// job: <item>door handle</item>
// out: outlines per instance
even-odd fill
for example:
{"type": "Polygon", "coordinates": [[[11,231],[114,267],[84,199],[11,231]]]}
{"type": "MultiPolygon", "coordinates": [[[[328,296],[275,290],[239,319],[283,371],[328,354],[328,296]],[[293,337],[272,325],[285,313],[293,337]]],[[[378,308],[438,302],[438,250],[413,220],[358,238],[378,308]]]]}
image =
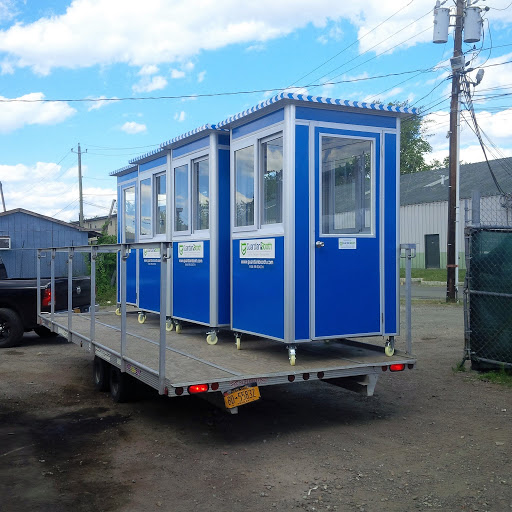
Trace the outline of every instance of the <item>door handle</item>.
{"type": "Polygon", "coordinates": [[[323,241],[316,241],[315,246],[318,248],[324,247],[324,245],[325,245],[323,241]]]}

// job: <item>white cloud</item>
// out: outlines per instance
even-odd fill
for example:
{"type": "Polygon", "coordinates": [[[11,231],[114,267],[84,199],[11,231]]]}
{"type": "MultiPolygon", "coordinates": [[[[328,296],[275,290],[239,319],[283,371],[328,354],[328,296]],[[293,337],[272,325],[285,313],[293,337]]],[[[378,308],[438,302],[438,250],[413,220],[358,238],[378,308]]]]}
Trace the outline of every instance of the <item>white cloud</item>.
{"type": "Polygon", "coordinates": [[[149,92],[156,90],[160,90],[165,88],[168,83],[166,79],[162,76],[154,76],[150,79],[149,77],[144,76],[140,81],[132,86],[133,91],[138,93],[149,92]]]}
{"type": "Polygon", "coordinates": [[[177,79],[185,77],[186,73],[183,71],[175,69],[171,69],[171,78],[173,79],[177,79]]]}
{"type": "Polygon", "coordinates": [[[256,44],[248,46],[246,49],[247,52],[260,52],[265,50],[266,49],[266,45],[259,43],[260,44],[256,44]]]}
{"type": "Polygon", "coordinates": [[[138,73],[139,76],[145,76],[157,74],[159,70],[158,66],[149,64],[143,66],[138,73]]]}
{"type": "Polygon", "coordinates": [[[180,112],[176,112],[174,116],[174,120],[179,121],[177,122],[182,122],[185,120],[186,116],[185,110],[180,112]]]}
{"type": "Polygon", "coordinates": [[[200,73],[199,71],[197,78],[197,82],[199,83],[203,82],[207,73],[206,71],[201,71],[200,73]]]}
{"type": "Polygon", "coordinates": [[[96,110],[115,102],[119,100],[114,97],[106,101],[106,96],[101,96],[97,98],[91,98],[91,103],[89,104],[88,111],[96,110]]]}
{"type": "Polygon", "coordinates": [[[343,32],[341,28],[338,24],[337,24],[332,27],[329,30],[326,34],[323,34],[317,38],[317,41],[321,43],[322,44],[326,44],[331,40],[338,42],[341,41],[341,40],[343,36],[343,32]]]}
{"type": "Polygon", "coordinates": [[[21,128],[26,125],[51,125],[59,123],[65,120],[77,111],[65,102],[46,102],[42,101],[45,97],[43,93],[31,93],[11,100],[0,96],[0,133],[7,133],[21,128]]]}
{"type": "MultiPolygon", "coordinates": [[[[384,2],[380,0],[364,0],[348,3],[329,0],[295,0],[292,10],[289,2],[277,2],[270,0],[241,3],[237,0],[225,0],[219,4],[199,0],[174,0],[171,4],[162,1],[130,2],[123,0],[73,0],[64,14],[41,18],[31,23],[13,25],[0,32],[0,52],[4,52],[14,67],[30,67],[36,73],[46,74],[57,67],[74,68],[121,63],[142,67],[174,62],[183,63],[185,72],[193,68],[192,58],[203,51],[214,50],[234,44],[258,45],[289,34],[310,24],[317,28],[328,27],[330,22],[335,24],[328,34],[332,38],[340,37],[339,22],[347,20],[357,27],[360,37],[397,11],[396,2],[384,2]]],[[[427,26],[429,32],[403,44],[407,46],[431,40],[432,17],[431,12],[419,22],[413,21],[432,9],[432,0],[416,0],[381,27],[361,40],[361,49],[365,50],[402,28],[408,27],[381,47],[385,49],[399,40],[418,35],[427,26]]]]}
{"type": "Polygon", "coordinates": [[[145,132],[147,129],[146,125],[132,121],[130,122],[125,122],[121,128],[121,130],[128,134],[135,134],[145,132]]]}

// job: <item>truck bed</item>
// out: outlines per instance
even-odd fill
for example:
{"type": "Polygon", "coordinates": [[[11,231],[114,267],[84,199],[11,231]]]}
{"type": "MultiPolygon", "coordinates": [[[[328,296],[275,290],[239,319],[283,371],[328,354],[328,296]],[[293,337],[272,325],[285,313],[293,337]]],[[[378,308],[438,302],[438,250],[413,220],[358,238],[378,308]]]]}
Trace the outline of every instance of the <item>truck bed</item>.
{"type": "MultiPolygon", "coordinates": [[[[260,386],[297,381],[320,379],[324,380],[356,377],[375,376],[364,384],[372,394],[377,376],[396,364],[404,364],[406,368],[412,369],[416,362],[415,358],[397,350],[391,358],[384,355],[384,347],[361,341],[344,339],[328,342],[303,343],[298,347],[295,367],[290,365],[286,348],[282,343],[254,336],[244,335],[241,342],[241,350],[237,350],[233,333],[229,331],[220,331],[217,345],[208,345],[206,341],[205,328],[186,324],[181,333],[166,332],[165,381],[165,394],[172,396],[187,394],[188,386],[203,383],[210,384],[210,391],[226,391],[251,383],[256,383],[260,386]]],[[[121,355],[121,318],[113,312],[95,312],[95,342],[90,340],[90,313],[73,313],[71,335],[68,329],[68,316],[55,314],[53,325],[49,314],[41,313],[41,322],[101,358],[116,366],[124,369],[138,379],[157,389],[162,388],[159,376],[159,350],[160,328],[159,315],[148,315],[145,324],[139,324],[135,312],[127,314],[127,333],[124,354],[121,355]]]]}

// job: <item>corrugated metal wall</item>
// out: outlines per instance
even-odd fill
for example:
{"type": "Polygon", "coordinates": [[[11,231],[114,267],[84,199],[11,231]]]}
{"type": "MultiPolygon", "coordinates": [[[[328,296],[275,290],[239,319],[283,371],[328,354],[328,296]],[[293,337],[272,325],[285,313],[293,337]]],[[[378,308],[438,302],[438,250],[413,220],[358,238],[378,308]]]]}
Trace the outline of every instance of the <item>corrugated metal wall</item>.
{"type": "MultiPolygon", "coordinates": [[[[11,237],[11,249],[0,251],[0,255],[6,267],[8,278],[31,278],[36,276],[36,270],[37,248],[75,246],[88,244],[87,232],[82,232],[71,226],[67,226],[21,212],[11,214],[0,217],[0,235],[7,235],[11,237]]],[[[86,256],[77,254],[73,261],[73,275],[82,275],[87,273],[86,256]]],[[[67,256],[60,253],[56,259],[56,277],[62,277],[67,276],[67,256]]],[[[42,277],[50,277],[50,257],[41,262],[41,271],[42,277]]]]}

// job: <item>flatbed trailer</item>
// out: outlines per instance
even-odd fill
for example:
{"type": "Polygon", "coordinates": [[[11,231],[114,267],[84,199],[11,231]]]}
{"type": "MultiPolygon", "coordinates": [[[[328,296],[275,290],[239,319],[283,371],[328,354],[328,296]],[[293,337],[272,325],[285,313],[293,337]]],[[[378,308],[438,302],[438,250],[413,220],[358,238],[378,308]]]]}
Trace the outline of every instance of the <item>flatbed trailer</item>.
{"type": "Polygon", "coordinates": [[[167,397],[176,397],[195,394],[218,400],[232,413],[236,413],[239,406],[259,398],[260,388],[276,384],[286,384],[318,380],[372,396],[379,376],[383,373],[414,369],[417,360],[411,353],[411,344],[407,343],[407,353],[395,350],[393,356],[386,355],[385,347],[357,339],[349,339],[318,341],[301,345],[295,366],[291,366],[281,343],[257,336],[245,336],[238,351],[237,340],[231,331],[221,331],[217,345],[207,344],[204,340],[204,328],[196,325],[185,326],[181,333],[170,330],[165,306],[167,294],[167,267],[170,263],[170,243],[160,243],[162,284],[161,289],[161,314],[149,315],[143,325],[137,321],[137,309],[126,306],[126,291],[123,284],[126,274],[125,261],[130,248],[125,244],[117,246],[90,246],[56,250],[69,250],[69,279],[72,280],[72,260],[75,252],[89,252],[91,256],[91,304],[95,304],[95,262],[98,252],[121,253],[121,304],[118,315],[114,310],[97,311],[93,306],[88,313],[73,312],[70,308],[67,313],[42,312],[38,308],[38,322],[83,348],[94,357],[94,382],[97,389],[106,391],[109,387],[114,400],[123,401],[129,398],[131,378],[141,381],[167,397]]]}

